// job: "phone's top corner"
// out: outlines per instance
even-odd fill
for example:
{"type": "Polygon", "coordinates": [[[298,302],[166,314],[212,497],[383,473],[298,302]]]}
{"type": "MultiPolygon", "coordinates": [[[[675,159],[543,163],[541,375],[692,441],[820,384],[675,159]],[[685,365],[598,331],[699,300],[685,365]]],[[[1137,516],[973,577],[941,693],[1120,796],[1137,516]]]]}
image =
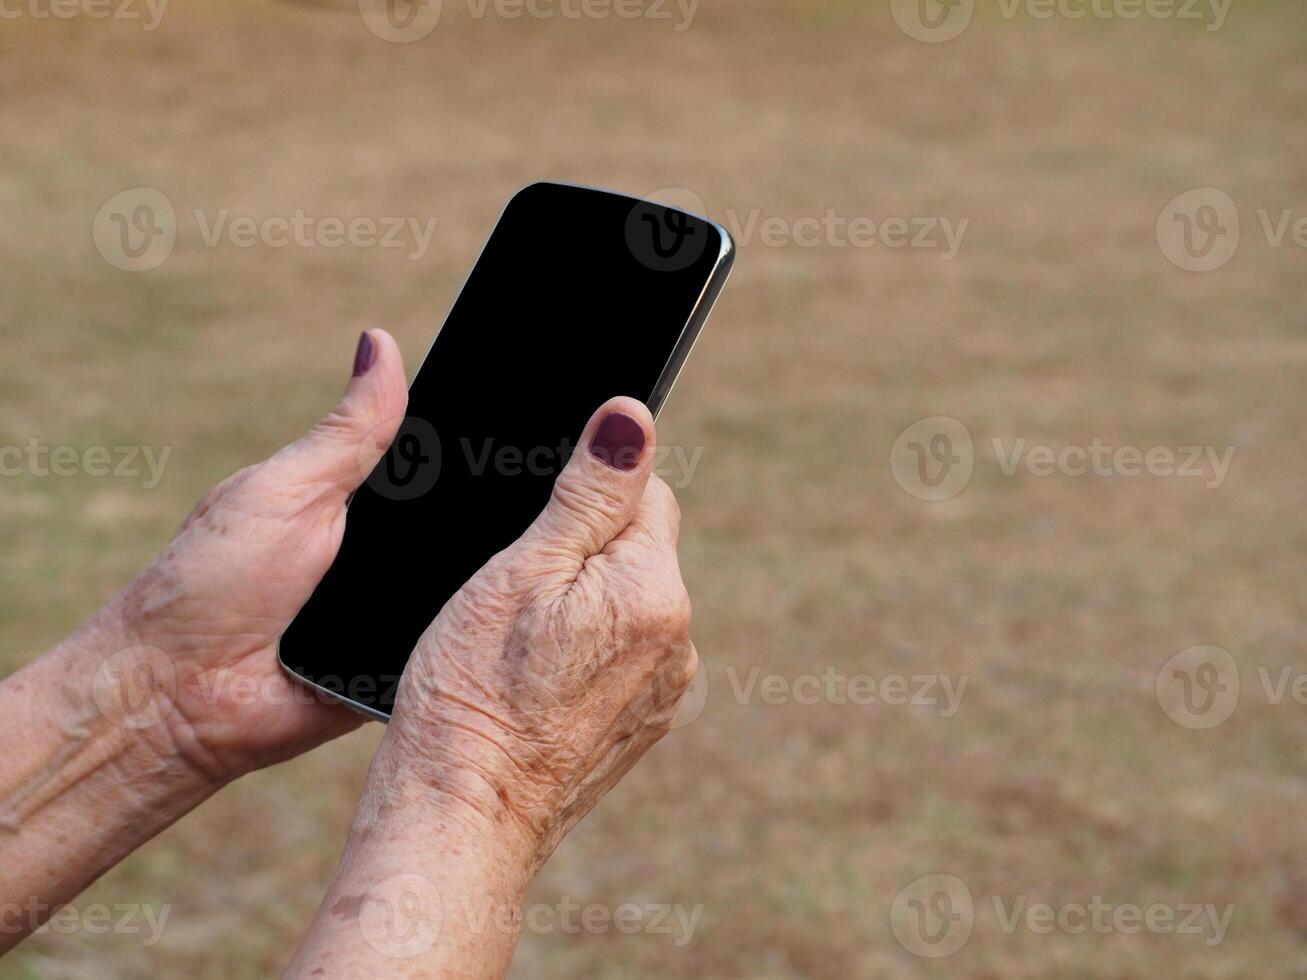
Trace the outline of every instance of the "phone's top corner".
{"type": "Polygon", "coordinates": [[[720,246],[718,258],[718,262],[730,266],[734,261],[737,249],[733,237],[727,229],[719,223],[709,218],[705,218],[709,225],[715,229],[720,239],[720,246]]]}

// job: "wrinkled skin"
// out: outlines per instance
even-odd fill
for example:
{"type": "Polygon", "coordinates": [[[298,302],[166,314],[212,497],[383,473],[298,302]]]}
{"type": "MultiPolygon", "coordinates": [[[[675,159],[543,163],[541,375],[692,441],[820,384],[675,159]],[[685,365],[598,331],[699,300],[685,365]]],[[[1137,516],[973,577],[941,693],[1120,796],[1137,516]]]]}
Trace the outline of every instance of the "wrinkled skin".
{"type": "MultiPolygon", "coordinates": [[[[600,420],[615,409],[636,419],[649,436],[638,466],[626,473],[579,449],[558,482],[548,508],[521,539],[493,559],[449,602],[420,641],[400,688],[390,740],[403,747],[403,768],[428,785],[457,793],[485,814],[517,823],[543,861],[561,838],[667,729],[698,662],[688,636],[689,604],[675,555],[680,516],[671,490],[652,474],[653,422],[643,404],[616,398],[596,412],[579,445],[585,446],[600,420]]],[[[300,688],[277,664],[276,642],[334,559],[343,534],[346,501],[380,458],[402,421],[407,398],[400,352],[387,333],[374,331],[375,361],[365,374],[352,380],[340,405],[301,440],[221,483],[194,510],[165,550],[117,601],[133,642],[165,653],[171,677],[155,695],[167,701],[160,723],[143,732],[218,782],[291,757],[360,725],[360,715],[300,688]]]]}
{"type": "Polygon", "coordinates": [[[275,654],[278,640],[334,559],[343,535],[347,498],[380,458],[403,417],[408,397],[399,350],[390,335],[374,330],[375,360],[365,375],[352,379],[339,406],[301,439],[263,462],[242,470],[215,488],[195,509],[160,556],[115,601],[132,641],[162,651],[170,661],[172,677],[156,695],[172,702],[163,709],[163,723],[143,731],[147,737],[168,742],[160,751],[176,751],[216,781],[226,781],[250,770],[287,759],[361,724],[358,714],[309,694],[282,671],[275,654]]]}
{"type": "Polygon", "coordinates": [[[496,927],[497,913],[519,911],[528,882],[563,837],[667,730],[698,665],[688,634],[690,609],[675,555],[680,515],[668,486],[652,474],[654,423],[644,405],[617,397],[599,408],[588,424],[544,511],[518,541],[487,563],[447,604],[419,642],[400,684],[391,724],[376,754],[341,864],[287,977],[340,976],[486,978],[506,975],[517,939],[515,930],[496,927]],[[630,454],[616,467],[593,451],[605,419],[621,419],[630,454]]]}
{"type": "MultiPolygon", "coordinates": [[[[531,876],[565,834],[667,729],[698,662],[688,638],[689,607],[675,557],[679,515],[669,488],[652,474],[654,425],[643,404],[617,397],[596,411],[543,513],[519,541],[491,560],[445,607],[422,638],[401,683],[394,716],[372,766],[345,856],[289,975],[488,977],[504,975],[517,937],[452,915],[416,961],[398,957],[360,917],[360,910],[403,911],[386,903],[417,876],[425,892],[516,907],[531,876]],[[605,419],[619,422],[620,438],[597,439],[605,419]],[[624,460],[591,451],[629,449],[624,460]]],[[[65,641],[0,683],[0,736],[16,750],[0,758],[0,899],[38,898],[50,909],[71,900],[98,876],[226,783],[254,769],[286,759],[359,725],[359,715],[305,691],[281,670],[276,643],[333,561],[343,536],[346,500],[378,462],[402,422],[407,396],[399,349],[387,334],[374,330],[361,341],[354,374],[339,405],[299,441],[221,484],[200,503],[162,553],[135,581],[65,641]]],[[[0,935],[0,954],[21,940],[32,925],[0,935]]],[[[421,925],[440,921],[421,905],[421,925]]]]}
{"type": "MultiPolygon", "coordinates": [[[[690,605],[675,556],[680,514],[670,488],[657,476],[649,477],[628,521],[622,489],[598,491],[606,466],[592,459],[578,459],[560,479],[548,511],[521,540],[494,558],[447,605],[419,643],[400,690],[390,734],[422,779],[462,798],[495,819],[516,821],[534,845],[536,866],[545,860],[561,839],[670,727],[678,704],[697,670],[697,656],[689,638],[690,605]]],[[[624,398],[610,403],[595,416],[616,408],[652,424],[643,406],[624,398]]]]}

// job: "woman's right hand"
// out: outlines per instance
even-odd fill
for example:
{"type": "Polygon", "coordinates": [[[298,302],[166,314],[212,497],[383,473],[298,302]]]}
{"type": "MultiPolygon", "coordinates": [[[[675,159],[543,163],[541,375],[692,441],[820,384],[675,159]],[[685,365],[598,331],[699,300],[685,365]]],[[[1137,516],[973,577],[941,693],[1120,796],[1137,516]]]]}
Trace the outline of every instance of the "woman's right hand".
{"type": "Polygon", "coordinates": [[[697,657],[689,638],[690,605],[676,556],[680,514],[670,487],[652,472],[654,421],[641,402],[616,397],[595,413],[541,516],[515,544],[495,557],[451,599],[420,641],[400,688],[385,748],[413,805],[468,807],[523,834],[535,867],[545,860],[560,840],[669,728],[679,702],[696,671],[697,657]]]}
{"type": "Polygon", "coordinates": [[[690,611],[676,556],[680,514],[670,489],[653,471],[654,425],[647,408],[630,398],[614,398],[594,414],[542,514],[516,543],[496,556],[449,601],[418,644],[401,683],[391,723],[375,758],[341,870],[292,971],[299,976],[323,966],[338,974],[344,961],[373,973],[388,962],[429,975],[496,976],[506,970],[515,936],[484,924],[500,921],[479,903],[516,907],[526,883],[564,836],[667,730],[698,665],[688,634],[690,611]],[[368,947],[341,948],[340,931],[357,938],[356,923],[368,947]],[[413,912],[415,932],[390,926],[413,912]]]}

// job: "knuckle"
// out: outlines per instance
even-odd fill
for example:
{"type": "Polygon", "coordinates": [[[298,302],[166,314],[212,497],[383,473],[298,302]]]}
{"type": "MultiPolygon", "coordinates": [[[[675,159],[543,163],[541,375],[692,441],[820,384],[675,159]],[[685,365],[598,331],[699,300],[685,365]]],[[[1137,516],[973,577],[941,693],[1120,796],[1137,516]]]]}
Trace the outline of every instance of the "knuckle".
{"type": "Polygon", "coordinates": [[[189,529],[207,519],[212,512],[231,497],[238,493],[243,486],[262,472],[266,464],[261,463],[248,466],[231,475],[209,490],[193,508],[179,529],[178,533],[189,529]]]}
{"type": "Polygon", "coordinates": [[[694,644],[686,641],[679,652],[682,666],[682,675],[686,690],[693,682],[701,669],[701,662],[694,644]]]}
{"type": "Polygon", "coordinates": [[[327,439],[337,439],[351,441],[357,438],[362,421],[358,413],[347,407],[340,406],[319,419],[313,428],[314,435],[327,439]]]}
{"type": "Polygon", "coordinates": [[[688,636],[692,613],[691,603],[687,590],[678,576],[661,585],[652,586],[643,593],[639,606],[638,615],[642,623],[649,627],[656,635],[675,638],[688,636]]]}
{"type": "Polygon", "coordinates": [[[656,655],[656,659],[652,666],[640,672],[633,680],[629,698],[631,710],[644,726],[656,729],[670,729],[680,703],[690,687],[697,672],[698,664],[692,645],[687,642],[662,644],[656,655]]]}
{"type": "Polygon", "coordinates": [[[675,644],[670,650],[661,675],[674,701],[679,701],[689,688],[698,672],[699,662],[691,644],[675,644]]]}

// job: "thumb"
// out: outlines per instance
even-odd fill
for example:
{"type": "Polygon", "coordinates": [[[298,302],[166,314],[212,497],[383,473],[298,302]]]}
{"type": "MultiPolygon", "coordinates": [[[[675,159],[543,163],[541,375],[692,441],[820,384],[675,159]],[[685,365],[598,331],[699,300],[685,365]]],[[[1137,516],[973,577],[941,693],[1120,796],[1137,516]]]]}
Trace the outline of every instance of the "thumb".
{"type": "Polygon", "coordinates": [[[385,453],[404,417],[408,396],[401,354],[395,340],[384,330],[371,330],[360,335],[352,375],[340,402],[302,437],[276,454],[268,461],[266,475],[270,479],[289,486],[320,486],[326,495],[338,496],[341,502],[363,482],[385,453]]]}
{"type": "Polygon", "coordinates": [[[655,435],[653,418],[644,404],[630,397],[615,397],[599,407],[582,432],[580,443],[555,483],[550,501],[523,537],[525,545],[568,555],[581,562],[599,553],[630,524],[635,515],[653,467],[655,435]]]}

